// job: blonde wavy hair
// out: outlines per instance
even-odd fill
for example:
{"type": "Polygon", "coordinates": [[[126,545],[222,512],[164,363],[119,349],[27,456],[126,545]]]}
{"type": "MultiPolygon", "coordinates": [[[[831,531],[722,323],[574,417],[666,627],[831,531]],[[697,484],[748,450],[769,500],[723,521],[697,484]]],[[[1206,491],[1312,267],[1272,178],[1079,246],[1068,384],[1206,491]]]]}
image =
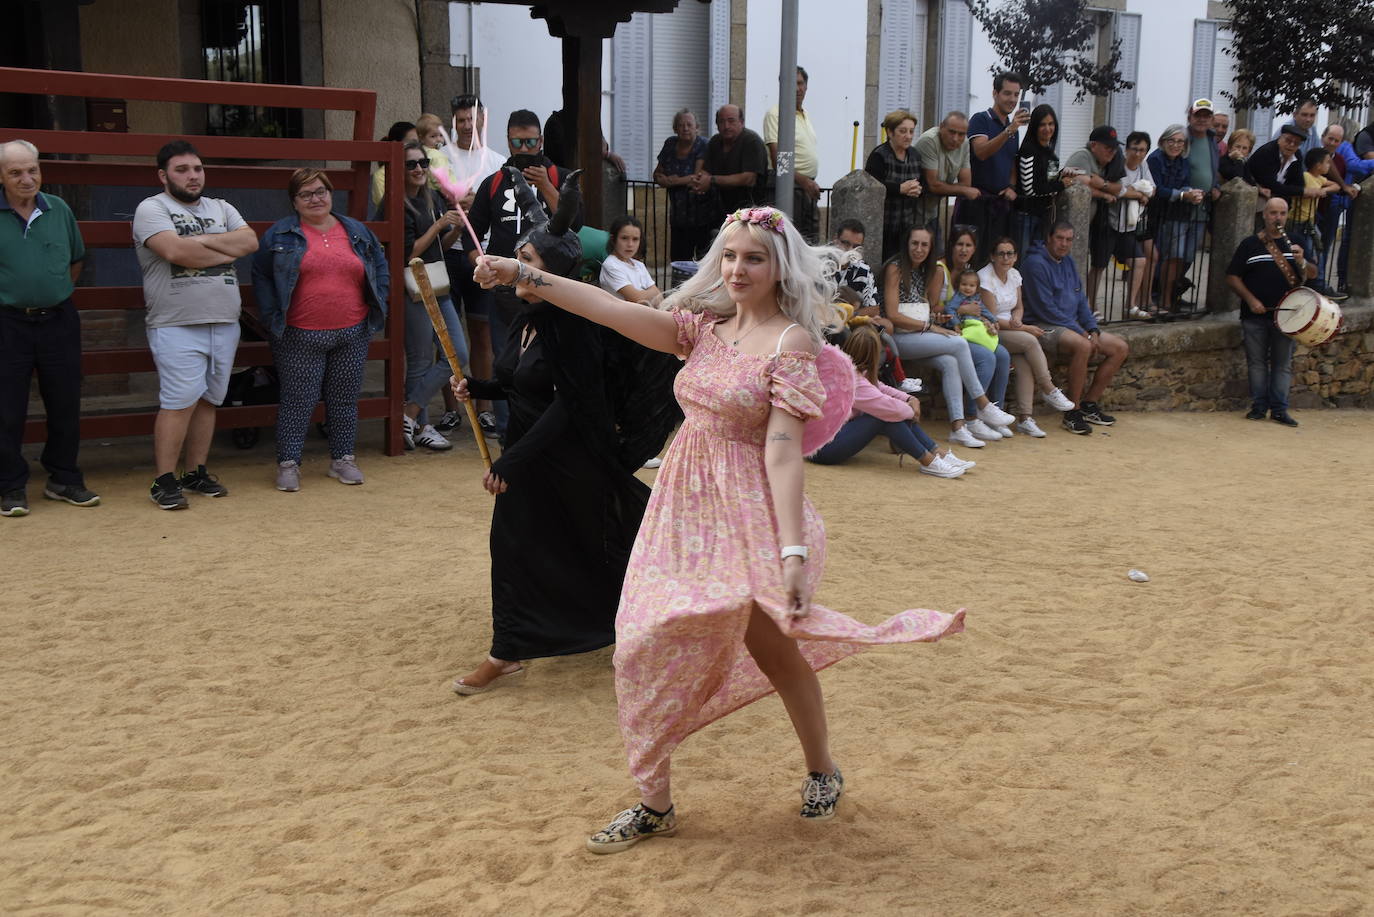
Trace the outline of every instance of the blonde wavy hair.
{"type": "Polygon", "coordinates": [[[721,264],[723,250],[738,233],[745,232],[770,253],[774,267],[777,304],[785,316],[802,327],[819,343],[823,343],[826,330],[837,320],[832,304],[836,291],[836,278],[839,272],[859,257],[857,252],[846,252],[832,246],[810,246],[792,225],[791,220],[772,208],[753,208],[737,212],[728,217],[709,249],[700,261],[697,273],[666,296],[661,307],[668,310],[677,309],[693,312],[709,311],[722,317],[734,316],[736,309],[723,282],[721,264]],[[747,215],[767,213],[777,228],[752,221],[747,215]]]}

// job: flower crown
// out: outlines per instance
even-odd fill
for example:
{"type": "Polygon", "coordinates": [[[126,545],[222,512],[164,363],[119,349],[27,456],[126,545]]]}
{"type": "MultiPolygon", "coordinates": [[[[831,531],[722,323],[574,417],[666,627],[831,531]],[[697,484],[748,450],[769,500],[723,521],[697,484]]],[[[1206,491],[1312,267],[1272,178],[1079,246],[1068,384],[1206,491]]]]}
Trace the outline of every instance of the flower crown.
{"type": "Polygon", "coordinates": [[[766,207],[758,208],[746,208],[735,211],[726,218],[726,225],[738,222],[751,223],[783,234],[784,214],[777,209],[766,207]]]}

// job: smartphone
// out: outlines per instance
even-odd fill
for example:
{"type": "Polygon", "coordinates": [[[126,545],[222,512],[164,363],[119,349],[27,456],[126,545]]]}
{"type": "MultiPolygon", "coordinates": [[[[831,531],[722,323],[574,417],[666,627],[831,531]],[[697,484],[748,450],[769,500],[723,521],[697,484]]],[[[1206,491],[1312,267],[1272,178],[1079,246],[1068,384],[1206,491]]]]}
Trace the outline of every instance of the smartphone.
{"type": "Polygon", "coordinates": [[[516,168],[522,170],[534,166],[539,166],[543,164],[543,157],[537,154],[519,153],[511,156],[510,160],[510,164],[516,168]]]}

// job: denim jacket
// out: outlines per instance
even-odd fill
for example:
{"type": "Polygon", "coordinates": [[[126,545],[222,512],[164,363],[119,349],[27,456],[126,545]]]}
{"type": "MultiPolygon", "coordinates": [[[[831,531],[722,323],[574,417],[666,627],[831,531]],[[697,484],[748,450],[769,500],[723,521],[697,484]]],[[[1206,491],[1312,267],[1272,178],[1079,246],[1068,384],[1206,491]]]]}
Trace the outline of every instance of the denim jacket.
{"type": "MultiPolygon", "coordinates": [[[[287,315],[307,244],[298,214],[276,221],[263,235],[252,264],[253,285],[261,318],[274,339],[280,339],[287,325],[287,315]]],[[[354,251],[364,267],[366,283],[363,293],[369,308],[367,321],[369,330],[375,333],[384,327],[387,311],[390,276],[383,246],[372,232],[361,223],[336,212],[335,217],[345,228],[354,251]]]]}

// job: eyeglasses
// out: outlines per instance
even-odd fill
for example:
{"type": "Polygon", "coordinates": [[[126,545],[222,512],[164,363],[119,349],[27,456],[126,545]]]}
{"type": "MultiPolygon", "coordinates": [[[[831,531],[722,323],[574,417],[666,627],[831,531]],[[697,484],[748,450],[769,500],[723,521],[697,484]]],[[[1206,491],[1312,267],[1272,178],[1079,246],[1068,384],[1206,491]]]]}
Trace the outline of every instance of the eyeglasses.
{"type": "Polygon", "coordinates": [[[407,159],[405,167],[407,171],[414,170],[419,170],[428,169],[430,165],[428,159],[407,159]]]}
{"type": "Polygon", "coordinates": [[[1162,141],[1163,144],[1181,144],[1186,143],[1184,139],[1180,137],[1174,137],[1162,141]]]}
{"type": "Polygon", "coordinates": [[[328,199],[331,193],[328,188],[321,187],[321,188],[300,192],[295,196],[303,202],[320,201],[328,199]]]}
{"type": "Polygon", "coordinates": [[[524,148],[532,151],[536,149],[541,141],[542,137],[536,137],[532,138],[508,138],[508,143],[512,149],[519,149],[524,148]]]}

